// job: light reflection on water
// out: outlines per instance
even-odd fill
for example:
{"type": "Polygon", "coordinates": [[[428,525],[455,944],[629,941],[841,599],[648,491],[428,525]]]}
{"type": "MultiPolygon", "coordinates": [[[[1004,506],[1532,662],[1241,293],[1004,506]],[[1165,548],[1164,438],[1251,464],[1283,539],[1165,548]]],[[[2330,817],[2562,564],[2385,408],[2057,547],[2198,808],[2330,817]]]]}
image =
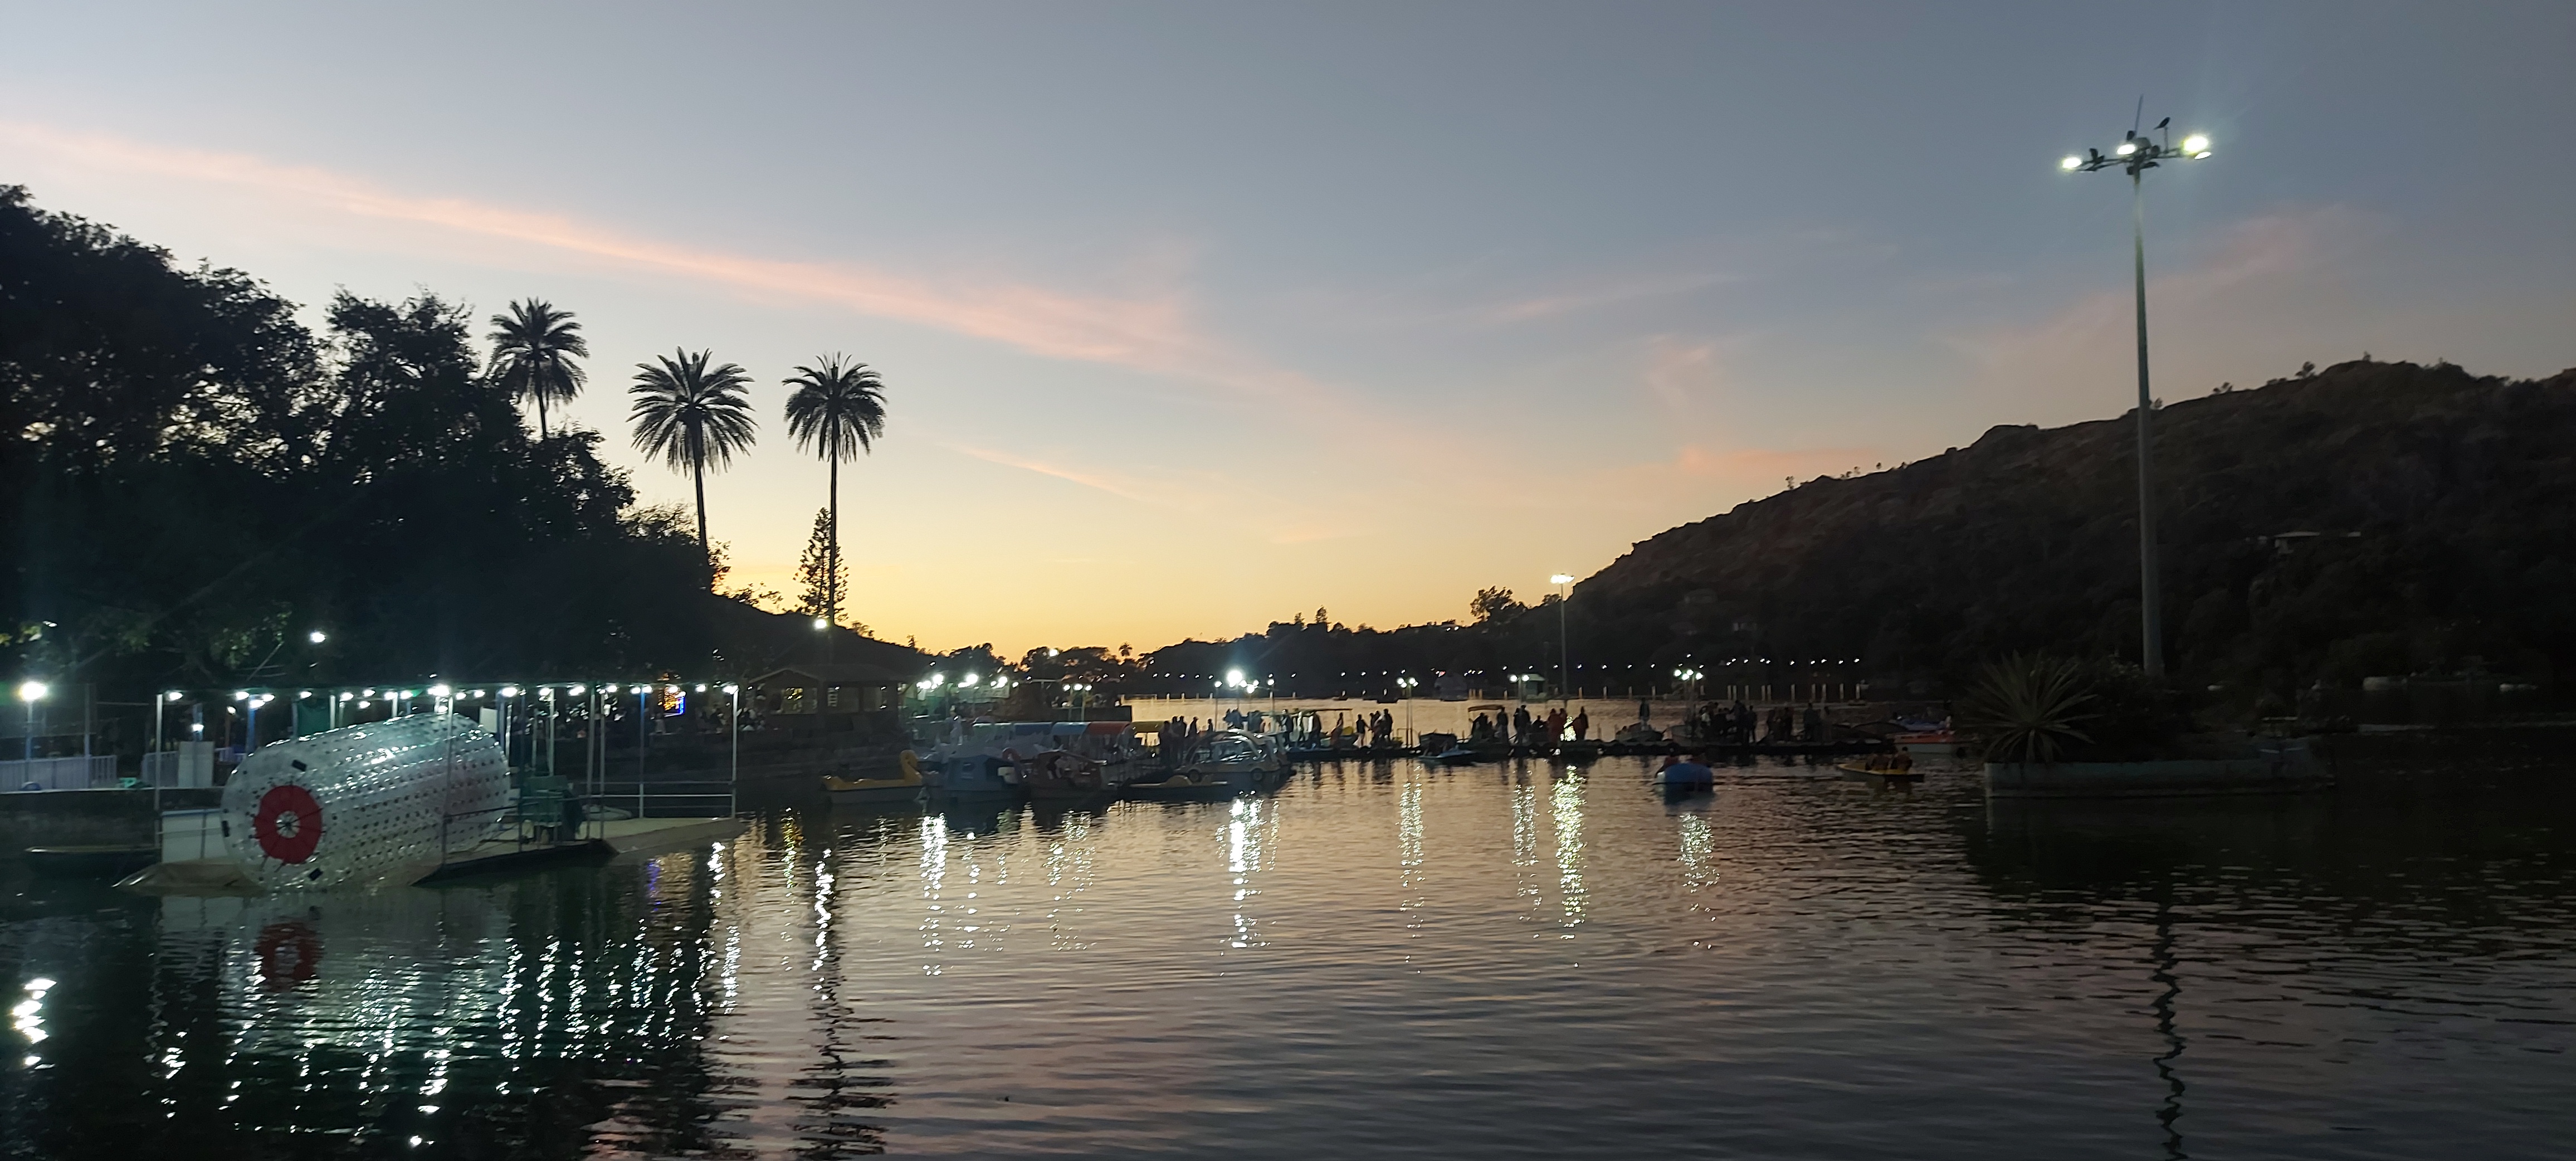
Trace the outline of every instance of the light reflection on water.
{"type": "Polygon", "coordinates": [[[71,886],[27,886],[0,915],[0,985],[16,1007],[0,1072],[0,1155],[82,1157],[181,1147],[194,1156],[838,1156],[873,1152],[1277,1155],[2427,1155],[2473,1140],[2483,1156],[2545,1155],[2563,1140],[2563,1067],[2576,1042],[2576,801],[2557,772],[2453,774],[2438,795],[2403,777],[2305,801],[1986,807],[1959,775],[1894,796],[1779,763],[1723,769],[1715,797],[1666,803],[1643,762],[1608,760],[1578,770],[1545,761],[1442,769],[1358,761],[1305,769],[1272,797],[1087,812],[979,805],[920,815],[778,809],[737,840],[624,866],[558,872],[494,885],[271,900],[136,900],[71,886]]]}

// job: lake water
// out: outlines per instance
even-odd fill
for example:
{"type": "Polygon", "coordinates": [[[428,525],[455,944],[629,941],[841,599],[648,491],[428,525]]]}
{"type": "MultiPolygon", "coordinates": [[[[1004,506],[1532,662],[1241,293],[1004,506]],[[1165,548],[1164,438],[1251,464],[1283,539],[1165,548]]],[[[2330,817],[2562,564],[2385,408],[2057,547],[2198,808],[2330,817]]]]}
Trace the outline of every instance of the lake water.
{"type": "Polygon", "coordinates": [[[1667,804],[1637,759],[1605,759],[1580,769],[1540,762],[1430,770],[1402,760],[1305,767],[1276,794],[1229,803],[874,814],[784,804],[723,846],[483,885],[280,901],[147,900],[77,884],[15,881],[0,916],[0,981],[14,1012],[0,1043],[0,1154],[30,1157],[827,1157],[858,1154],[1314,1157],[2566,1157],[2576,1122],[2576,801],[2546,760],[2379,766],[2330,795],[2294,800],[1987,806],[1970,774],[1937,774],[1915,794],[1877,794],[1805,764],[1727,767],[1713,796],[1667,804]]]}

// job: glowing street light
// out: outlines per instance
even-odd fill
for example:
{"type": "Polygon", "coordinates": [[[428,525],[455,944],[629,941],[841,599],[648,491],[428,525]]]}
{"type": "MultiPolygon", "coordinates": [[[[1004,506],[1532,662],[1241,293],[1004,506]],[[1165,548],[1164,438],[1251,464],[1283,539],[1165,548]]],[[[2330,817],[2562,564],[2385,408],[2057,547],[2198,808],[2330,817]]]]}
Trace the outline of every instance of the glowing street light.
{"type": "Polygon", "coordinates": [[[17,696],[26,704],[27,726],[24,742],[26,761],[33,762],[33,743],[36,732],[37,703],[45,699],[51,691],[45,683],[35,680],[25,680],[17,688],[17,696]]]}
{"type": "Polygon", "coordinates": [[[328,639],[327,632],[316,628],[307,634],[308,640],[311,644],[318,645],[325,643],[328,639]]]}
{"type": "MultiPolygon", "coordinates": [[[[2145,280],[2143,254],[2143,172],[2166,161],[2205,159],[2211,155],[2210,140],[2205,134],[2188,134],[2179,148],[2132,130],[2109,157],[2096,150],[2061,160],[2060,169],[2067,172],[2096,172],[2117,167],[2133,179],[2133,249],[2138,381],[2137,428],[2138,501],[2140,546],[2142,669],[2153,679],[2164,675],[2161,622],[2159,571],[2152,499],[2150,437],[2153,402],[2150,389],[2145,280]]],[[[2155,127],[2161,135],[2169,128],[2169,117],[2155,127]]]]}

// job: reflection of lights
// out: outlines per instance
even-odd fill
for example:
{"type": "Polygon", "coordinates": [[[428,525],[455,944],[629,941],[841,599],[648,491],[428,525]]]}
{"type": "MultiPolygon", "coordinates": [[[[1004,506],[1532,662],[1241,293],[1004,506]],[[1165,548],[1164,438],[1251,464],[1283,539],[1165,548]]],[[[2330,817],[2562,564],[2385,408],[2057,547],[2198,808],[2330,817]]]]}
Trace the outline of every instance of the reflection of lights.
{"type": "Polygon", "coordinates": [[[1582,833],[1583,787],[1579,772],[1569,766],[1563,779],[1556,783],[1551,793],[1552,814],[1557,838],[1560,900],[1565,926],[1571,927],[1583,921],[1586,901],[1582,872],[1582,833]]]}
{"type": "Polygon", "coordinates": [[[945,817],[932,816],[922,819],[919,832],[920,840],[919,871],[926,911],[920,930],[923,934],[923,946],[930,958],[924,965],[925,975],[941,975],[945,968],[940,961],[945,941],[942,929],[944,920],[941,894],[947,868],[949,835],[945,817]]]}
{"type": "MultiPolygon", "coordinates": [[[[1228,867],[1233,877],[1235,909],[1232,916],[1233,930],[1228,945],[1234,948],[1255,947],[1262,942],[1254,936],[1252,919],[1244,910],[1245,902],[1258,893],[1249,886],[1251,872],[1260,869],[1262,861],[1263,818],[1261,801],[1236,798],[1230,805],[1228,824],[1223,832],[1228,848],[1228,867]]],[[[1275,812],[1269,821],[1275,826],[1275,812]]]]}
{"type": "Polygon", "coordinates": [[[1716,866],[1714,837],[1705,816],[1687,811],[1679,816],[1679,860],[1684,866],[1684,882],[1690,889],[1697,890],[1714,885],[1719,876],[1716,866]]]}
{"type": "Polygon", "coordinates": [[[46,1040],[48,1033],[44,1030],[41,1015],[45,995],[56,983],[53,979],[40,977],[28,981],[24,987],[27,997],[11,1009],[13,1027],[24,1036],[31,1046],[46,1040]]]}

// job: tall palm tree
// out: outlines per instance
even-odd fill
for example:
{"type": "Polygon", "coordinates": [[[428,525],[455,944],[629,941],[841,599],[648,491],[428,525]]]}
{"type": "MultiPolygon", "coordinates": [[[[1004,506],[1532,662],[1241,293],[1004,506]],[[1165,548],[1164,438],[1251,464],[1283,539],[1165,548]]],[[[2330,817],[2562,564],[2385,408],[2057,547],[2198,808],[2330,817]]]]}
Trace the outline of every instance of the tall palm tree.
{"type": "Polygon", "coordinates": [[[550,400],[568,402],[578,394],[586,381],[586,372],[574,359],[587,357],[590,351],[572,312],[558,310],[542,299],[530,299],[512,303],[508,314],[493,316],[491,379],[510,391],[514,399],[534,399],[539,419],[541,440],[547,436],[547,405],[550,400]]]}
{"type": "Polygon", "coordinates": [[[695,490],[698,533],[702,551],[712,565],[705,514],[703,476],[710,465],[721,471],[735,454],[752,446],[756,429],[748,397],[749,374],[732,362],[709,368],[712,351],[692,353],[677,349],[674,357],[657,357],[657,363],[640,364],[630,394],[634,446],[649,455],[661,457],[672,470],[691,473],[695,490]]]}
{"type": "MultiPolygon", "coordinates": [[[[824,587],[828,595],[838,593],[840,549],[837,531],[837,475],[839,463],[871,450],[873,440],[882,436],[885,413],[883,385],[879,375],[863,363],[849,362],[839,355],[826,355],[813,366],[801,366],[784,382],[795,389],[787,400],[785,415],[791,436],[799,447],[817,453],[829,463],[829,583],[824,587]]],[[[827,602],[826,623],[837,625],[836,599],[827,602]]]]}

